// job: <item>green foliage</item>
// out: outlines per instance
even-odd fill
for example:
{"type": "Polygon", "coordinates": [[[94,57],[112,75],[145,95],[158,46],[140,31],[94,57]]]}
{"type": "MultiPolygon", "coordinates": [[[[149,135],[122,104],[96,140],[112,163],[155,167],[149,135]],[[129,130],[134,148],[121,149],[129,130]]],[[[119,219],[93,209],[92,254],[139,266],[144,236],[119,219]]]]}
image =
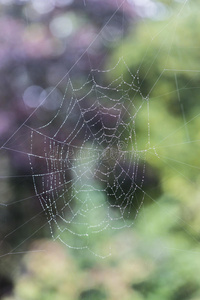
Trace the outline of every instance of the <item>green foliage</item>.
{"type": "Polygon", "coordinates": [[[159,22],[152,21],[141,23],[136,32],[134,31],[116,51],[109,65],[115,65],[121,55],[126,63],[120,62],[113,73],[118,77],[122,72],[125,81],[130,82],[130,72],[136,75],[135,85],[139,87],[139,92],[132,91],[132,97],[136,105],[145,101],[149,104],[143,104],[135,119],[138,141],[141,149],[145,149],[147,141],[148,122],[150,124],[151,138],[151,151],[148,151],[147,161],[158,168],[161,175],[161,182],[167,176],[172,176],[163,187],[164,190],[169,189],[169,182],[173,183],[175,178],[184,182],[183,186],[188,186],[188,180],[196,181],[199,173],[198,164],[198,143],[190,143],[190,141],[199,141],[199,132],[195,129],[200,127],[200,121],[197,114],[199,106],[199,81],[200,77],[199,66],[200,55],[199,52],[200,41],[198,31],[200,23],[197,10],[193,9],[188,14],[188,10],[180,15],[176,12],[171,20],[159,22]],[[131,72],[127,71],[127,65],[131,72]],[[192,156],[187,154],[192,152],[192,156]]]}

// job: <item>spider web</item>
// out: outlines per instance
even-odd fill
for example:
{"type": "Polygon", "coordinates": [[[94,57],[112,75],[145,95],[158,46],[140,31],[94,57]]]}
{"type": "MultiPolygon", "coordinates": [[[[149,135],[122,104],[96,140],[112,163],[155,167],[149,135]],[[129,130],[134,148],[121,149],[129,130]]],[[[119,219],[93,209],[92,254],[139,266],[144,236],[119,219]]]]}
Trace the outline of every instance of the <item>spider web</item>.
{"type": "MultiPolygon", "coordinates": [[[[76,88],[68,75],[65,92],[57,110],[46,123],[36,128],[31,127],[25,122],[19,132],[15,136],[15,141],[8,141],[8,145],[2,147],[7,150],[21,152],[28,158],[32,175],[34,190],[49,224],[51,235],[54,240],[58,239],[70,248],[77,249],[87,249],[93,252],[91,235],[100,235],[109,229],[118,229],[131,226],[136,218],[143,203],[145,194],[142,188],[144,183],[145,167],[145,155],[150,142],[149,128],[147,123],[146,148],[141,150],[137,143],[137,135],[135,125],[136,119],[141,109],[150,101],[142,95],[138,76],[132,75],[124,60],[120,59],[116,66],[112,69],[104,71],[96,70],[91,71],[85,83],[76,88]],[[131,76],[131,82],[126,82],[122,75],[106,85],[101,83],[105,75],[114,71],[122,63],[131,76]],[[26,143],[30,148],[26,152],[12,147],[18,142],[19,148],[24,149],[23,136],[21,132],[26,127],[26,143]],[[130,96],[133,92],[139,98],[136,103],[130,96]],[[52,136],[46,135],[50,126],[52,136]]],[[[54,99],[54,91],[50,96],[54,99]]]]}
{"type": "MultiPolygon", "coordinates": [[[[45,215],[53,240],[59,240],[67,246],[74,249],[86,249],[96,254],[98,250],[93,248],[93,236],[105,234],[105,231],[130,227],[134,222],[144,202],[146,193],[143,187],[145,181],[146,155],[151,153],[156,159],[168,161],[167,157],[161,155],[160,144],[168,140],[169,136],[162,137],[161,141],[154,146],[150,142],[150,109],[151,93],[161,80],[164,73],[169,72],[175,74],[174,80],[179,102],[181,102],[177,77],[176,73],[185,72],[193,72],[192,70],[166,69],[166,62],[156,81],[152,85],[146,96],[142,94],[141,88],[142,83],[139,76],[142,65],[132,73],[123,57],[121,57],[116,65],[109,70],[92,69],[84,82],[78,83],[70,74],[75,65],[71,68],[31,114],[28,118],[4,144],[0,149],[22,153],[29,161],[34,190],[36,196],[45,215]],[[57,109],[51,111],[45,121],[42,117],[44,104],[56,98],[56,89],[63,81],[66,87],[62,99],[57,101],[57,109]],[[146,132],[142,142],[138,142],[138,134],[137,123],[142,117],[145,112],[146,132]],[[123,73],[110,80],[114,73],[120,69],[129,74],[129,80],[125,80],[123,73]],[[33,115],[36,116],[34,127],[30,121],[33,115]],[[24,145],[24,138],[28,147],[24,145]]],[[[149,66],[146,76],[157,58],[162,44],[149,66]]],[[[187,132],[187,123],[182,109],[183,126],[187,132]]],[[[110,254],[109,244],[106,253],[98,253],[99,256],[105,256],[110,254]]],[[[186,0],[181,7],[180,13],[187,2],[186,0]]],[[[20,243],[16,248],[9,252],[14,254],[20,243]]],[[[176,128],[171,135],[180,129],[176,128]]],[[[163,148],[170,147],[168,143],[163,148]]],[[[81,59],[82,55],[75,64],[81,59]]]]}
{"type": "MultiPolygon", "coordinates": [[[[31,147],[29,157],[35,192],[47,217],[53,239],[58,239],[68,246],[78,249],[86,248],[91,250],[90,239],[91,234],[100,234],[108,228],[117,229],[131,225],[136,217],[144,200],[143,186],[145,169],[145,154],[146,150],[138,149],[135,122],[137,115],[147,99],[142,96],[137,78],[131,74],[132,81],[128,83],[121,76],[107,85],[98,84],[104,74],[111,72],[115,69],[106,71],[92,70],[86,82],[80,88],[74,88],[72,81],[69,77],[63,99],[58,110],[51,120],[44,125],[34,129],[29,127],[30,133],[30,143],[31,147]],[[140,95],[140,99],[138,107],[129,96],[130,91],[140,95]],[[55,132],[51,137],[44,134],[49,125],[55,132]],[[44,173],[38,174],[37,166],[43,166],[44,173]],[[42,146],[38,151],[37,142],[42,146]],[[75,240],[72,235],[78,236],[75,240]],[[137,189],[141,195],[136,194],[137,189]],[[70,245],[70,233],[72,237],[70,245]],[[72,223],[75,228],[71,229],[72,223]]],[[[126,62],[120,60],[118,64],[126,62]]]]}

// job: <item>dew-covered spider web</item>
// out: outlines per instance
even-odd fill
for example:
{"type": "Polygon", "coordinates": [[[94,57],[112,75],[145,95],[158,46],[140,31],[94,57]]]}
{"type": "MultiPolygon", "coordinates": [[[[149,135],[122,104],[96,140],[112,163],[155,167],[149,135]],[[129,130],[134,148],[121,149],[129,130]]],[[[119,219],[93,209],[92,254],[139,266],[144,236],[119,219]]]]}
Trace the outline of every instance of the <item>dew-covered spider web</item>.
{"type": "Polygon", "coordinates": [[[47,217],[53,238],[61,241],[71,247],[81,248],[88,247],[90,235],[100,233],[108,228],[117,229],[131,224],[137,215],[143,203],[144,195],[142,188],[144,179],[145,167],[145,149],[138,149],[135,122],[140,109],[149,100],[144,98],[140,91],[138,79],[131,74],[132,81],[128,83],[121,76],[107,85],[98,82],[98,76],[101,80],[102,72],[93,69],[88,79],[80,88],[74,88],[72,81],[68,79],[66,91],[59,108],[54,117],[46,124],[36,129],[30,128],[30,143],[31,147],[29,156],[33,179],[35,192],[47,217]],[[64,240],[65,231],[81,237],[80,246],[75,239],[75,245],[71,245],[69,240],[64,240]],[[139,94],[140,100],[137,107],[130,98],[130,91],[139,94]],[[45,174],[39,174],[34,170],[37,165],[45,164],[45,174]],[[48,126],[52,126],[55,132],[51,137],[45,135],[45,130],[48,126]],[[43,146],[40,154],[34,146],[37,140],[43,146]],[[77,232],[70,229],[72,223],[77,225],[77,232]],[[58,228],[54,236],[54,226],[58,228]],[[135,215],[130,217],[131,212],[135,215]]]}
{"type": "MultiPolygon", "coordinates": [[[[17,253],[23,244],[42,229],[48,227],[53,240],[58,240],[68,247],[74,249],[86,249],[102,257],[109,255],[111,251],[109,243],[106,249],[93,249],[94,239],[99,239],[108,232],[131,227],[140,213],[146,199],[156,203],[156,197],[150,195],[145,186],[145,179],[148,187],[158,183],[153,171],[162,160],[165,169],[182,176],[188,181],[185,169],[180,168],[186,166],[199,169],[196,163],[187,158],[186,152],[199,142],[198,136],[190,137],[190,127],[199,118],[199,113],[194,107],[187,119],[185,108],[184,90],[188,89],[192,92],[199,88],[198,79],[200,68],[196,68],[189,62],[184,64],[184,68],[176,62],[183,63],[187,44],[182,53],[177,42],[176,21],[180,19],[184,11],[189,11],[189,1],[180,3],[178,13],[164,12],[164,6],[150,6],[154,11],[150,13],[146,9],[142,16],[142,6],[135,2],[143,22],[148,42],[137,65],[131,62],[129,53],[134,50],[134,41],[132,48],[125,49],[123,45],[107,66],[100,66],[86,71],[81,79],[72,74],[75,67],[93,46],[98,37],[106,34],[105,31],[125,1],[121,1],[114,13],[97,34],[85,51],[65,73],[55,86],[39,93],[36,106],[31,106],[26,91],[23,102],[32,109],[28,116],[1,146],[2,153],[19,153],[29,167],[30,173],[19,175],[11,174],[1,177],[22,178],[24,184],[31,179],[32,195],[9,203],[2,201],[2,207],[22,205],[31,198],[40,205],[40,212],[33,216],[28,212],[29,218],[4,237],[3,241],[42,215],[46,218],[43,225],[34,228],[33,233],[19,242],[15,248],[7,251],[8,255],[17,253]],[[165,21],[161,31],[154,30],[149,32],[145,21],[147,17],[157,20],[159,13],[165,21]],[[169,118],[169,114],[163,112],[166,108],[162,101],[173,111],[181,110],[181,118],[177,122],[169,118]],[[151,53],[151,46],[157,40],[156,52],[151,53]],[[166,84],[170,81],[170,91],[166,90],[166,84]],[[172,101],[167,97],[172,94],[172,101]],[[159,54],[166,50],[163,56],[159,54]],[[152,163],[153,167],[148,167],[152,163]]],[[[166,171],[163,176],[163,180],[168,180],[170,188],[174,190],[171,183],[172,173],[166,171]]],[[[90,5],[85,1],[84,6],[90,5]]]]}
{"type": "MultiPolygon", "coordinates": [[[[144,104],[147,107],[148,99],[142,95],[138,76],[130,73],[131,81],[126,83],[122,75],[106,85],[103,81],[103,76],[115,70],[116,67],[111,70],[91,70],[86,82],[79,87],[74,87],[72,80],[67,77],[66,89],[57,109],[46,123],[36,128],[31,127],[26,123],[22,125],[30,132],[27,137],[29,148],[25,154],[28,158],[30,165],[35,194],[40,202],[43,212],[46,216],[53,240],[58,239],[69,247],[77,249],[93,249],[90,243],[91,235],[101,234],[108,229],[118,229],[131,226],[138,214],[144,200],[143,184],[145,173],[145,154],[149,145],[149,128],[147,123],[147,129],[145,149],[140,149],[137,143],[137,134],[135,124],[138,115],[144,104]],[[135,93],[139,99],[135,102],[130,99],[130,93],[135,93]],[[50,126],[52,135],[46,135],[50,126]]],[[[130,71],[122,58],[117,65],[123,64],[129,73],[130,71]]],[[[9,150],[15,151],[10,145],[9,150]]],[[[54,98],[54,92],[50,95],[54,98]]]]}

